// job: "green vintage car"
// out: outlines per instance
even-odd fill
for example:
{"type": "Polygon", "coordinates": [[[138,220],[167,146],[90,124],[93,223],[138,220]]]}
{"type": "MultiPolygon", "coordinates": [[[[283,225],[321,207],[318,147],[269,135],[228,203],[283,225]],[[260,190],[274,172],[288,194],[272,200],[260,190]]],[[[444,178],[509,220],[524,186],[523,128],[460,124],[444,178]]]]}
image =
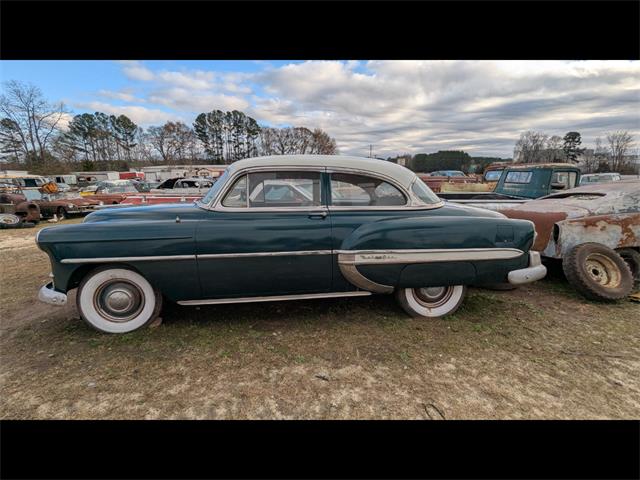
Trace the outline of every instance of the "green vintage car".
{"type": "Polygon", "coordinates": [[[53,272],[53,282],[41,288],[38,299],[56,305],[65,304],[69,290],[77,288],[77,307],[83,319],[98,330],[116,333],[130,332],[152,321],[160,312],[163,297],[182,305],[195,305],[358,296],[395,293],[404,310],[415,317],[438,317],[455,311],[463,299],[467,285],[510,283],[516,285],[538,280],[547,273],[537,252],[530,251],[536,233],[532,221],[513,220],[493,211],[444,203],[412,171],[391,162],[346,156],[295,155],[253,158],[233,163],[200,201],[192,204],[169,204],[98,211],[87,216],[82,224],[58,226],[41,230],[35,242],[50,256],[53,272]]]}

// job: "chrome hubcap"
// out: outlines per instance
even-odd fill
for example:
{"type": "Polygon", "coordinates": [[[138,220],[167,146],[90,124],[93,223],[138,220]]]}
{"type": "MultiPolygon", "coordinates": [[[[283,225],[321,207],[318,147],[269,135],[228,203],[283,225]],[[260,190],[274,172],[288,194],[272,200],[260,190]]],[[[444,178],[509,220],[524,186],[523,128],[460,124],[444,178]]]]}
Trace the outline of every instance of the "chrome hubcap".
{"type": "Polygon", "coordinates": [[[430,308],[434,308],[443,305],[451,298],[453,291],[453,287],[429,287],[414,289],[413,292],[414,296],[419,303],[430,308]]]}
{"type": "Polygon", "coordinates": [[[144,307],[144,295],[137,285],[125,280],[118,279],[107,282],[97,289],[94,296],[94,305],[97,311],[105,318],[114,322],[123,322],[128,321],[136,317],[144,307]]]}

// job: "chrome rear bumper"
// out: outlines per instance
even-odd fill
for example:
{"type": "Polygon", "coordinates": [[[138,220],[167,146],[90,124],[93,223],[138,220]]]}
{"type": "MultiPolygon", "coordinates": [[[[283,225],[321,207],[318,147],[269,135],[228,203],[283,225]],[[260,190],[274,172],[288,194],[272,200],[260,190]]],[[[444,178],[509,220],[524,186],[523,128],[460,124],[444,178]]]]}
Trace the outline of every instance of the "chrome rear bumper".
{"type": "Polygon", "coordinates": [[[544,278],[547,272],[546,267],[541,262],[540,253],[535,251],[529,251],[529,265],[527,268],[511,271],[508,275],[508,280],[510,284],[516,285],[520,285],[533,282],[544,278]]]}
{"type": "Polygon", "coordinates": [[[60,306],[66,304],[67,300],[67,295],[56,291],[53,288],[53,282],[51,282],[41,287],[38,294],[38,299],[42,302],[54,305],[60,306]]]}

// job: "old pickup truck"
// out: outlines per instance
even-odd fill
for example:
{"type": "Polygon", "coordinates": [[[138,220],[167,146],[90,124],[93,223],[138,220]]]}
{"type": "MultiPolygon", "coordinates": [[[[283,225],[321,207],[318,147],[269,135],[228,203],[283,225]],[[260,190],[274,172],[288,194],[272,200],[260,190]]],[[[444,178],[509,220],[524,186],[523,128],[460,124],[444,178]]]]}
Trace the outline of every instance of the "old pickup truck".
{"type": "Polygon", "coordinates": [[[547,163],[543,164],[531,164],[513,165],[504,169],[493,192],[439,192],[439,197],[452,202],[499,211],[517,206],[530,200],[542,197],[556,192],[573,188],[579,184],[580,176],[580,170],[575,165],[562,163],[547,163]]]}
{"type": "Polygon", "coordinates": [[[38,246],[50,256],[54,281],[40,289],[39,299],[54,305],[65,304],[69,290],[77,288],[76,303],[82,319],[98,330],[115,333],[130,332],[152,321],[159,314],[163,296],[182,305],[199,305],[360,296],[394,293],[403,309],[411,315],[419,318],[440,317],[456,310],[464,298],[467,285],[482,285],[508,282],[515,285],[536,281],[547,274],[538,252],[530,252],[536,234],[532,221],[509,219],[500,213],[458,205],[446,205],[410,170],[390,162],[346,156],[296,155],[255,158],[234,162],[201,200],[194,203],[171,204],[101,210],[88,216],[83,223],[42,229],[36,239],[38,246]]]}

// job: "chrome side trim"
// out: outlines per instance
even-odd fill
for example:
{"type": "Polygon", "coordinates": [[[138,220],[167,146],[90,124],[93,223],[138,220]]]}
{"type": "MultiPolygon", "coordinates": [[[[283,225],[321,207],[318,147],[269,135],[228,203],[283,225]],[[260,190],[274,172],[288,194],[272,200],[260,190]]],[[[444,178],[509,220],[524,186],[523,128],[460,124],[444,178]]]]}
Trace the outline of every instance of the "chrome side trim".
{"type": "Polygon", "coordinates": [[[146,256],[124,257],[106,257],[84,258],[70,258],[64,259],[59,263],[68,264],[75,264],[98,263],[121,262],[155,261],[176,260],[196,260],[196,255],[169,255],[167,256],[146,256]]]}
{"type": "Polygon", "coordinates": [[[248,297],[217,299],[191,300],[178,301],[177,303],[181,305],[207,305],[218,304],[241,303],[252,303],[257,302],[280,301],[314,299],[331,298],[367,296],[372,294],[368,291],[354,291],[352,292],[339,292],[325,293],[307,294],[285,295],[268,296],[248,297]]]}
{"type": "Polygon", "coordinates": [[[357,266],[353,263],[341,262],[339,259],[339,267],[342,274],[350,283],[359,288],[376,293],[390,293],[394,290],[394,286],[385,285],[374,282],[364,276],[357,270],[357,266]]]}
{"type": "Polygon", "coordinates": [[[339,263],[345,263],[354,265],[424,263],[450,261],[466,261],[473,260],[478,261],[516,258],[524,254],[522,250],[511,248],[473,248],[469,249],[432,249],[380,250],[338,250],[334,251],[339,255],[339,263]]]}
{"type": "Polygon", "coordinates": [[[252,257],[263,257],[286,256],[295,256],[318,255],[331,255],[333,250],[312,250],[310,251],[290,251],[268,252],[231,253],[219,254],[199,254],[196,256],[198,260],[203,259],[235,258],[252,257]]]}

